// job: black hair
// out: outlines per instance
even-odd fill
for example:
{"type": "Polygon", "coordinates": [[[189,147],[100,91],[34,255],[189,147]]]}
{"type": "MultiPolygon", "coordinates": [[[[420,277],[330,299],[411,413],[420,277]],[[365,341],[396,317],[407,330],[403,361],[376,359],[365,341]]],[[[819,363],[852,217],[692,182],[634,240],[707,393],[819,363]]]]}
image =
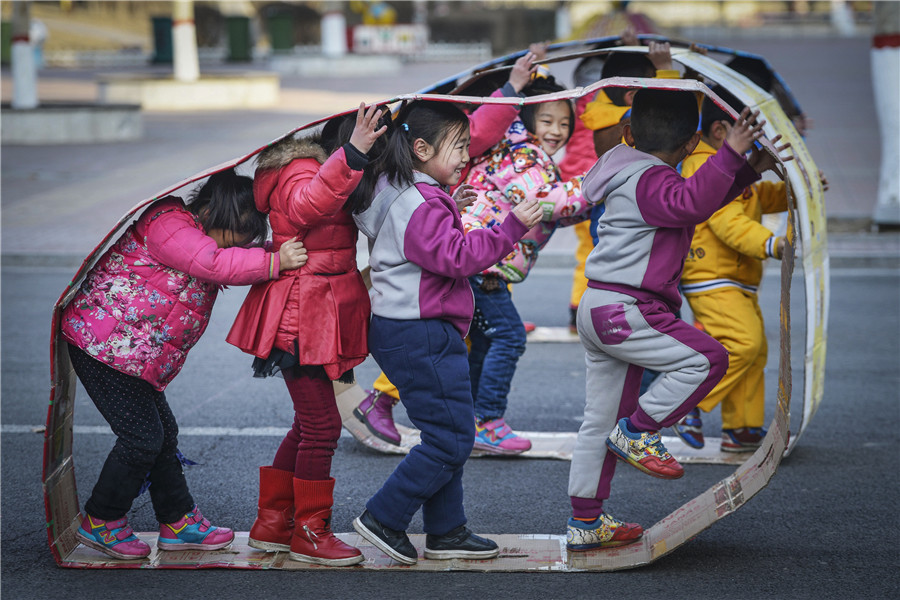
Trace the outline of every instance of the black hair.
{"type": "MultiPolygon", "coordinates": [[[[565,88],[556,82],[552,76],[546,77],[539,77],[533,80],[522,92],[528,97],[557,92],[565,90],[565,88]]],[[[534,135],[536,128],[536,114],[540,104],[529,104],[523,106],[520,111],[520,117],[527,130],[534,135]]],[[[569,111],[569,131],[565,141],[568,142],[574,130],[575,124],[575,110],[570,100],[560,100],[565,103],[569,111]]]]}
{"type": "Polygon", "coordinates": [[[573,74],[574,84],[579,87],[584,87],[598,81],[603,78],[603,67],[605,63],[604,57],[600,56],[589,56],[581,60],[576,67],[573,74]]]}
{"type": "MultiPolygon", "coordinates": [[[[713,102],[708,96],[704,96],[701,107],[701,130],[704,135],[709,135],[710,129],[713,123],[719,121],[724,121],[733,124],[735,120],[732,116],[713,102]]],[[[720,86],[716,86],[711,88],[720,98],[739,113],[743,110],[744,104],[732,94],[720,86]]]]}
{"type": "Polygon", "coordinates": [[[742,56],[736,56],[726,63],[729,68],[745,76],[759,87],[766,91],[771,91],[773,82],[773,74],[760,59],[742,56]]]}
{"type": "Polygon", "coordinates": [[[640,89],[634,96],[631,118],[631,129],[636,149],[645,152],[672,152],[685,144],[698,129],[698,111],[697,98],[693,92],[649,89],[640,89]]]}
{"type": "MultiPolygon", "coordinates": [[[[655,76],[656,72],[654,65],[645,54],[620,52],[611,54],[606,60],[603,66],[602,73],[602,79],[616,77],[628,77],[651,78],[655,76]]],[[[629,90],[634,88],[607,87],[603,90],[615,106],[626,106],[625,96],[629,90]]]]}
{"type": "MultiPolygon", "coordinates": [[[[392,127],[390,113],[387,109],[383,109],[383,113],[375,128],[380,129],[384,125],[388,125],[388,130],[377,139],[367,154],[370,159],[369,163],[364,169],[362,178],[341,209],[347,212],[358,213],[367,209],[372,199],[376,178],[373,168],[373,162],[383,151],[386,146],[386,140],[392,127]]],[[[353,112],[333,118],[326,122],[321,131],[319,143],[329,156],[341,147],[349,142],[356,124],[356,118],[357,112],[353,112]]]]}
{"type": "Polygon", "coordinates": [[[509,69],[501,69],[497,71],[486,73],[482,75],[475,75],[465,81],[473,81],[459,92],[459,95],[481,97],[489,96],[499,89],[503,87],[508,80],[510,71],[509,69]]]}
{"type": "Polygon", "coordinates": [[[416,160],[413,147],[414,140],[421,138],[438,151],[445,139],[451,136],[458,138],[469,130],[469,119],[459,106],[450,102],[419,100],[412,102],[401,108],[394,123],[394,129],[387,141],[385,149],[377,161],[375,171],[377,175],[385,174],[390,181],[404,185],[409,185],[413,183],[416,160]]]}
{"type": "Polygon", "coordinates": [[[188,210],[197,216],[206,233],[216,229],[233,232],[236,239],[241,240],[240,246],[263,242],[266,238],[268,233],[267,216],[256,208],[253,193],[253,181],[250,177],[237,175],[233,168],[209,176],[207,181],[190,195],[187,206],[188,210]]]}

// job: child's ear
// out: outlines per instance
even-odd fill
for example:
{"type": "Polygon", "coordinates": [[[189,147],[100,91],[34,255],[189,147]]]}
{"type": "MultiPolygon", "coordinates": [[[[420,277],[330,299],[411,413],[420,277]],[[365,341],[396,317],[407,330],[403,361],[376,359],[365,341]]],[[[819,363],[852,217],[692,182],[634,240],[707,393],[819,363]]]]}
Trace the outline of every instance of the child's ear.
{"type": "Polygon", "coordinates": [[[421,138],[416,138],[413,143],[413,150],[416,157],[419,162],[425,162],[434,156],[435,152],[433,146],[421,138]]]}
{"type": "Polygon", "coordinates": [[[685,151],[684,157],[686,158],[688,156],[695,150],[701,138],[701,134],[699,131],[694,133],[687,143],[683,147],[685,151]]]}
{"type": "Polygon", "coordinates": [[[717,121],[712,124],[711,131],[712,137],[718,142],[723,142],[727,136],[728,130],[723,121],[717,121]]]}
{"type": "Polygon", "coordinates": [[[624,101],[626,106],[633,106],[633,100],[634,96],[638,90],[636,89],[630,89],[625,93],[624,97],[624,101]]]}
{"type": "Polygon", "coordinates": [[[623,126],[623,137],[627,145],[634,148],[635,144],[634,139],[630,123],[628,123],[623,126]]]}

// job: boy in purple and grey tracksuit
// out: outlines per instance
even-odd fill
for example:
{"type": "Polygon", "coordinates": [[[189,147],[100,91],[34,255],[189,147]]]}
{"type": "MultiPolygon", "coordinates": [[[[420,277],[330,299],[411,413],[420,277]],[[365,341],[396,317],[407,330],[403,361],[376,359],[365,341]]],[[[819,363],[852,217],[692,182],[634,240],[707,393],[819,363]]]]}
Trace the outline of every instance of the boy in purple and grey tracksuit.
{"type": "Polygon", "coordinates": [[[584,419],[575,442],[568,489],[574,514],[567,526],[567,548],[576,551],[623,545],[637,541],[643,535],[640,525],[619,521],[603,511],[603,501],[608,498],[617,458],[651,475],[671,479],[683,476],[683,469],[660,442],[659,429],[672,425],[698,404],[725,374],[729,358],[722,344],[676,317],[681,301],[677,288],[695,228],[760,176],[756,169],[772,165],[755,150],[748,160],[743,155],[761,135],[761,126],[748,111],[737,121],[722,149],[687,180],[673,168],[697,145],[698,106],[695,94],[688,92],[642,89],[634,96],[631,125],[625,127],[625,141],[604,154],[587,174],[582,185],[586,199],[605,197],[606,211],[598,223],[598,243],[587,259],[585,273],[590,282],[577,311],[578,332],[586,352],[586,400],[584,419]],[[639,398],[640,379],[645,368],[661,372],[661,377],[639,398]]]}

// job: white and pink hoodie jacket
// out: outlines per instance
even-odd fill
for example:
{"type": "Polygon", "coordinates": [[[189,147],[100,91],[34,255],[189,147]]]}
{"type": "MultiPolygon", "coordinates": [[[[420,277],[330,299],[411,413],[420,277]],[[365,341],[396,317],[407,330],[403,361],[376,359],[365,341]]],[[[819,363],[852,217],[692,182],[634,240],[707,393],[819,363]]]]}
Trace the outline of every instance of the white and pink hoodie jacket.
{"type": "Polygon", "coordinates": [[[598,222],[598,243],[587,258],[585,272],[590,287],[615,291],[629,295],[640,301],[663,300],[673,312],[682,306],[678,287],[695,228],[761,176],[726,143],[687,180],[658,158],[622,144],[606,152],[586,174],[583,183],[585,198],[595,201],[605,197],[605,212],[598,222]]]}
{"type": "Polygon", "coordinates": [[[358,227],[368,237],[372,285],[370,295],[373,314],[387,318],[403,320],[438,318],[451,322],[463,337],[467,335],[474,311],[474,297],[467,278],[484,270],[508,254],[518,240],[528,232],[528,228],[512,214],[500,225],[465,234],[455,202],[432,177],[415,171],[413,186],[396,186],[383,177],[377,182],[371,207],[353,217],[358,227]]]}

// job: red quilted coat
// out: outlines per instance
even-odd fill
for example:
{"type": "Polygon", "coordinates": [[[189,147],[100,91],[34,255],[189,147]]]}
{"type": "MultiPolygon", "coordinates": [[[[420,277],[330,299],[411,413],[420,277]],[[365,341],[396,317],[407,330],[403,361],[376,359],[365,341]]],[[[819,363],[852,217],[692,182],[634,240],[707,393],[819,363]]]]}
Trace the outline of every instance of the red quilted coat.
{"type": "Polygon", "coordinates": [[[274,249],[296,235],[308,250],[308,262],[298,270],[282,272],[280,279],[252,286],[227,337],[228,342],[257,357],[267,358],[274,347],[296,355],[301,365],[322,365],[330,379],[337,379],[345,372],[363,362],[367,355],[367,335],[370,312],[369,296],[356,264],[357,229],[350,214],[341,208],[362,177],[362,172],[349,168],[342,148],[329,157],[314,140],[288,138],[265,150],[260,156],[254,180],[254,192],[257,209],[270,215],[274,249]]]}

